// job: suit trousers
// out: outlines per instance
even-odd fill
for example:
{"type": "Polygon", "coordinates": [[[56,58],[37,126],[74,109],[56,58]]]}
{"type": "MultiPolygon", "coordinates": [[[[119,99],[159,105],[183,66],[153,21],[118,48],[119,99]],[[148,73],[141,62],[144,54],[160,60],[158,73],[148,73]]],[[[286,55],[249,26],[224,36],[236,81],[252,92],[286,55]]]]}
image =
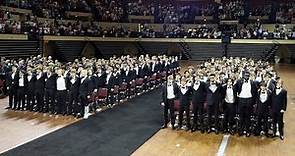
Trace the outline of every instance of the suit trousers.
{"type": "Polygon", "coordinates": [[[174,103],[174,99],[167,99],[167,103],[164,104],[164,124],[167,125],[169,121],[168,116],[168,110],[170,114],[170,120],[172,125],[174,126],[175,122],[175,114],[174,103]]]}

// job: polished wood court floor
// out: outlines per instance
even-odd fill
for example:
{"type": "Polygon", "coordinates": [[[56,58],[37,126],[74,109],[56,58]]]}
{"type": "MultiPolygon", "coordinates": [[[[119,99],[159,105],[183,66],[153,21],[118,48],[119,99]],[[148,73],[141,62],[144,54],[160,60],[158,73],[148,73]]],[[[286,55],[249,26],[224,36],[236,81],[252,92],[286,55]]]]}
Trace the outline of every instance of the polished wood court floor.
{"type": "MultiPolygon", "coordinates": [[[[230,136],[225,151],[224,155],[229,156],[295,156],[295,84],[295,65],[280,65],[275,67],[284,81],[284,85],[288,92],[288,106],[287,111],[285,114],[285,139],[286,140],[282,141],[278,138],[274,138],[256,137],[252,136],[248,138],[246,137],[230,136]]],[[[168,128],[159,131],[138,149],[131,155],[136,156],[212,156],[217,155],[219,148],[223,138],[223,134],[217,135],[213,133],[209,134],[202,134],[199,132],[194,133],[181,131],[174,131],[168,128]]],[[[194,63],[190,63],[188,64],[194,65],[194,63]]]]}

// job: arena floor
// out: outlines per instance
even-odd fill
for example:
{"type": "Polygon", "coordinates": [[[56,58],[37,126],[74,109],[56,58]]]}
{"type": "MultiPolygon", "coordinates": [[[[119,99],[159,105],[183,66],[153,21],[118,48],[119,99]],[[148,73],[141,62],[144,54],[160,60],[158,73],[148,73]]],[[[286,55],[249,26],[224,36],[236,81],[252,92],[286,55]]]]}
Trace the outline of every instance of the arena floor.
{"type": "MultiPolygon", "coordinates": [[[[275,67],[283,79],[285,88],[288,90],[288,107],[285,116],[285,141],[282,141],[278,138],[274,139],[259,137],[255,137],[251,136],[250,138],[234,136],[226,136],[222,134],[217,135],[213,133],[209,134],[202,134],[198,132],[193,133],[181,131],[173,131],[169,129],[160,130],[133,153],[134,156],[169,156],[174,155],[178,156],[215,155],[240,155],[238,156],[249,155],[257,156],[264,155],[275,156],[280,155],[291,156],[295,155],[295,122],[291,122],[295,120],[295,93],[295,65],[280,65],[275,67]]],[[[50,133],[78,121],[74,117],[51,116],[47,114],[42,114],[26,112],[20,112],[8,111],[4,109],[7,106],[8,98],[0,100],[0,147],[0,154],[42,136],[50,133]]],[[[197,64],[193,62],[182,65],[184,66],[197,64]]]]}

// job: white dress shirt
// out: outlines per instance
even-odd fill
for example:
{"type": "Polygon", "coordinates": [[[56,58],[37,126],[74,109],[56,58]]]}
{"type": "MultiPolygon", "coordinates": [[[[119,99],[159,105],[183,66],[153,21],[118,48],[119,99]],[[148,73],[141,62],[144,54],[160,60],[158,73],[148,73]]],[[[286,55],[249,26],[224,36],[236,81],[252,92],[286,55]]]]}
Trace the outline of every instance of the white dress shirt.
{"type": "Polygon", "coordinates": [[[282,90],[282,88],[278,88],[280,89],[276,89],[276,95],[280,94],[280,93],[282,90]]]}
{"type": "Polygon", "coordinates": [[[81,85],[83,83],[86,78],[87,77],[85,77],[81,79],[81,85]]]}
{"type": "Polygon", "coordinates": [[[12,73],[11,77],[12,77],[13,80],[15,76],[15,73],[12,73]]]}
{"type": "Polygon", "coordinates": [[[260,101],[263,103],[267,101],[268,96],[266,91],[265,90],[263,94],[261,91],[260,96],[260,101]]]}
{"type": "Polygon", "coordinates": [[[193,86],[193,88],[196,92],[197,91],[200,85],[200,82],[195,82],[193,86]]]}
{"type": "Polygon", "coordinates": [[[33,76],[29,75],[27,77],[28,81],[30,81],[32,77],[33,76]]]}
{"type": "Polygon", "coordinates": [[[228,103],[234,103],[234,99],[235,101],[234,97],[233,88],[231,87],[227,87],[226,91],[225,102],[228,103]]]}
{"type": "Polygon", "coordinates": [[[251,88],[251,84],[249,79],[248,82],[244,82],[242,85],[242,87],[241,91],[239,95],[240,98],[251,98],[252,97],[251,88]]]}
{"type": "Polygon", "coordinates": [[[186,94],[187,90],[188,91],[187,87],[181,87],[181,92],[183,95],[186,94]]]}
{"type": "Polygon", "coordinates": [[[75,78],[73,77],[70,81],[73,85],[76,81],[77,80],[75,76],[75,78]]]}
{"type": "Polygon", "coordinates": [[[60,91],[66,90],[66,85],[65,78],[63,77],[58,77],[57,80],[57,90],[60,91]]]}
{"type": "Polygon", "coordinates": [[[109,82],[109,80],[112,74],[108,74],[106,80],[106,84],[110,83],[109,82]]]}
{"type": "Polygon", "coordinates": [[[24,87],[24,77],[20,77],[19,80],[19,85],[20,87],[24,87]]]}
{"type": "Polygon", "coordinates": [[[174,93],[174,89],[173,85],[168,85],[167,88],[167,99],[174,99],[175,97],[174,93]]]}
{"type": "Polygon", "coordinates": [[[216,91],[217,87],[216,85],[210,85],[209,88],[213,93],[216,91]]]}
{"type": "Polygon", "coordinates": [[[42,73],[41,73],[37,75],[37,79],[40,79],[42,77],[42,73]]]}

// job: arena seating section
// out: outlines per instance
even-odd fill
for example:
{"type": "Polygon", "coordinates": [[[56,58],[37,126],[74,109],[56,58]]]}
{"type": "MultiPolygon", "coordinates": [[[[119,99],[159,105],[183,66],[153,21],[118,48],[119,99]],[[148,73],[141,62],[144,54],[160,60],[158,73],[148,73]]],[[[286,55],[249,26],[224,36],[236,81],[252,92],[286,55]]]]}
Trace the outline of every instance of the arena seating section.
{"type": "Polygon", "coordinates": [[[0,29],[0,56],[12,57],[17,56],[28,56],[34,54],[52,55],[61,60],[70,61],[82,55],[85,56],[89,55],[93,56],[104,57],[129,53],[130,54],[177,54],[181,52],[184,58],[190,58],[194,60],[203,60],[213,56],[217,57],[222,56],[223,46],[220,42],[221,35],[227,33],[220,23],[226,23],[231,26],[229,34],[233,39],[256,39],[249,41],[238,41],[228,46],[228,56],[245,56],[259,58],[264,57],[275,45],[280,44],[276,50],[284,49],[288,54],[280,54],[289,59],[294,57],[295,49],[292,44],[295,37],[294,21],[295,3],[284,0],[264,0],[260,1],[250,0],[245,1],[231,0],[224,0],[217,3],[213,0],[206,1],[202,0],[170,1],[166,0],[160,1],[149,0],[145,1],[137,0],[130,0],[126,1],[120,0],[80,0],[76,1],[56,0],[47,0],[43,1],[29,0],[18,1],[12,0],[0,1],[1,20],[0,29]],[[86,38],[76,36],[85,36],[94,37],[99,39],[86,38]],[[272,40],[265,44],[261,40],[272,40]],[[162,40],[153,40],[156,38],[162,38],[162,40]],[[274,40],[283,40],[278,43],[274,40]],[[15,36],[10,34],[20,34],[15,36]]]}

